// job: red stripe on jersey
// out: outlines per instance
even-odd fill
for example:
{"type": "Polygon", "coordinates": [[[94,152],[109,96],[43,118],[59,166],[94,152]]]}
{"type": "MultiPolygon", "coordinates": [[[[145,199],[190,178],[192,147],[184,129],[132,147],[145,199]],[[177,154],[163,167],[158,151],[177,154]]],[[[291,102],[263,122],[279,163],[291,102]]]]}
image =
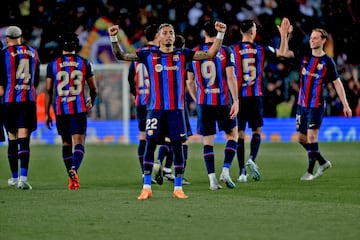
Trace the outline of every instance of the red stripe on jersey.
{"type": "MultiPolygon", "coordinates": [[[[175,73],[171,70],[167,70],[167,75],[168,89],[166,89],[167,93],[169,97],[169,109],[175,109],[174,100],[174,95],[176,95],[172,93],[174,90],[174,81],[177,81],[176,80],[176,75],[174,80],[174,75],[175,73]]],[[[174,55],[172,55],[168,54],[167,57],[166,62],[166,66],[170,66],[169,67],[173,66],[175,61],[172,59],[174,55]]]]}

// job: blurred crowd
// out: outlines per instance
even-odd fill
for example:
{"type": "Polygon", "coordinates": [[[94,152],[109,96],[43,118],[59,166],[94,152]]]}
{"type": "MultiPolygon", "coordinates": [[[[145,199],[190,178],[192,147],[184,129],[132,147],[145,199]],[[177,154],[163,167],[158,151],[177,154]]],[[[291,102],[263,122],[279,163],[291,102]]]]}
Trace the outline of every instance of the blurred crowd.
{"type": "MultiPolygon", "coordinates": [[[[360,36],[360,2],[356,0],[232,0],[216,1],[194,0],[159,0],[155,1],[145,0],[120,1],[116,0],[3,0],[3,6],[0,10],[0,34],[2,41],[7,25],[19,25],[23,30],[24,38],[29,44],[37,49],[43,63],[50,61],[58,52],[58,35],[63,32],[70,31],[77,33],[80,39],[80,53],[98,63],[106,63],[115,61],[109,53],[103,54],[100,38],[104,37],[103,44],[109,44],[106,30],[109,25],[116,24],[120,25],[125,41],[121,42],[128,49],[135,49],[142,46],[145,42],[143,31],[144,27],[150,24],[167,22],[173,24],[178,34],[182,34],[186,39],[186,47],[191,48],[202,41],[201,32],[203,23],[210,18],[218,19],[228,24],[228,30],[223,44],[230,45],[241,39],[238,25],[244,19],[254,19],[258,25],[258,33],[257,42],[278,47],[280,39],[276,27],[283,17],[288,17],[294,27],[294,33],[290,43],[290,48],[297,51],[305,51],[308,47],[309,36],[313,27],[321,27],[327,30],[331,35],[325,51],[334,58],[348,95],[348,99],[355,116],[360,116],[360,87],[358,70],[360,65],[359,48],[360,36]],[[95,52],[92,48],[95,44],[99,47],[95,52]]],[[[265,73],[266,89],[266,99],[264,108],[266,117],[285,117],[294,116],[298,89],[298,65],[293,62],[275,60],[268,63],[265,73]]],[[[342,115],[342,108],[333,86],[329,83],[326,115],[337,116],[342,115]]]]}

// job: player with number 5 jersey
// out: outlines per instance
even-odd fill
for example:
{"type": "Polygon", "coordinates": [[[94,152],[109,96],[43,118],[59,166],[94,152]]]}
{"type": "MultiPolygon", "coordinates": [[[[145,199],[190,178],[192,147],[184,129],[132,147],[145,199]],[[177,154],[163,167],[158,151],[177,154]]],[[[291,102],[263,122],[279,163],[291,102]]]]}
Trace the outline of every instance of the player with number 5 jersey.
{"type": "Polygon", "coordinates": [[[259,45],[254,42],[257,32],[257,26],[253,20],[245,20],[240,23],[240,31],[242,36],[242,40],[232,46],[235,57],[235,62],[236,66],[235,71],[237,76],[238,82],[240,104],[238,116],[238,123],[239,133],[237,154],[239,165],[240,175],[238,179],[239,182],[247,182],[244,160],[245,160],[245,149],[244,144],[246,123],[252,129],[252,133],[250,154],[246,165],[250,172],[252,179],[256,181],[260,181],[260,173],[258,167],[255,162],[259,149],[261,141],[261,129],[263,125],[263,103],[264,87],[263,76],[265,61],[271,57],[283,57],[285,41],[289,41],[287,37],[289,25],[284,23],[289,23],[288,19],[284,18],[281,24],[278,28],[281,38],[280,48],[276,49],[270,46],[259,45]]]}

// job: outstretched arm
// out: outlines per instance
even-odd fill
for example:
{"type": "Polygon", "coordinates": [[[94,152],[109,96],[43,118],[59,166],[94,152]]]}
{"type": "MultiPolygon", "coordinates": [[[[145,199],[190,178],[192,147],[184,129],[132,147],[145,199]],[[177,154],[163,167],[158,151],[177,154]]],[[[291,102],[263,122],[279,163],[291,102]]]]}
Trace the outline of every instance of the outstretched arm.
{"type": "Polygon", "coordinates": [[[207,51],[198,51],[194,54],[193,59],[196,60],[203,60],[205,59],[214,58],[219,50],[222,44],[225,32],[226,32],[226,24],[222,23],[217,21],[216,23],[215,21],[215,27],[218,32],[216,39],[209,50],[207,51]]]}
{"type": "Polygon", "coordinates": [[[111,43],[112,51],[115,57],[119,60],[132,61],[139,60],[139,59],[136,53],[132,53],[124,52],[119,43],[117,38],[117,34],[119,30],[119,26],[118,25],[114,25],[108,28],[108,33],[110,37],[111,43]]]}
{"type": "Polygon", "coordinates": [[[288,44],[291,34],[293,30],[293,26],[291,25],[289,20],[287,18],[283,18],[283,19],[280,26],[277,26],[278,29],[281,37],[280,47],[277,51],[276,55],[278,56],[276,57],[283,57],[290,58],[294,57],[294,55],[293,51],[289,50],[289,48],[288,44]]]}

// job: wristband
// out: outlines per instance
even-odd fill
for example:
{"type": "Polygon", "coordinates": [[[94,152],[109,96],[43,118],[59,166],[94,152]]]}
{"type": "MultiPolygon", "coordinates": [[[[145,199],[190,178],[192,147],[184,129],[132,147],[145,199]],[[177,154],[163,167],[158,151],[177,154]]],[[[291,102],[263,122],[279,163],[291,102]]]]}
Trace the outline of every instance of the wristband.
{"type": "Polygon", "coordinates": [[[113,42],[118,42],[117,36],[115,34],[114,36],[110,36],[110,41],[113,42]]]}
{"type": "Polygon", "coordinates": [[[218,32],[216,38],[219,39],[223,40],[224,38],[225,33],[221,32],[218,32]]]}

